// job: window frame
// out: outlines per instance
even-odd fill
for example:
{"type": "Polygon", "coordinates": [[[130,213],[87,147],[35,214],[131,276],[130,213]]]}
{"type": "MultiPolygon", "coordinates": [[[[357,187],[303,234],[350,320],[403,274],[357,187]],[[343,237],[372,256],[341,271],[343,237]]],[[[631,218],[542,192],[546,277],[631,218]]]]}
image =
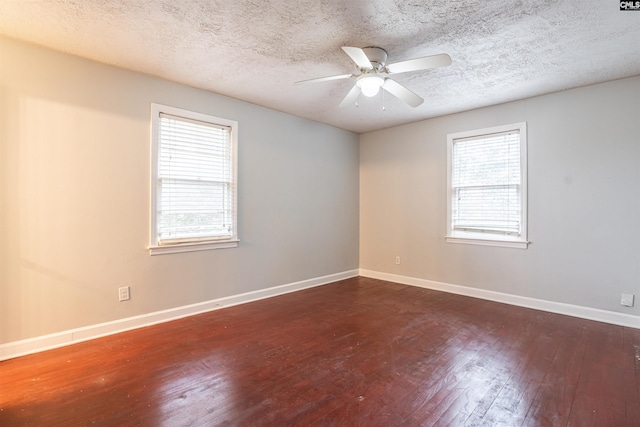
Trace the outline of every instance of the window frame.
{"type": "Polygon", "coordinates": [[[237,247],[239,243],[237,216],[237,173],[238,141],[238,123],[235,121],[180,108],[155,103],[151,103],[151,154],[150,211],[149,254],[154,255],[220,249],[237,247]],[[206,123],[216,126],[223,126],[231,128],[230,141],[231,145],[232,207],[232,226],[231,237],[219,239],[213,238],[208,239],[201,237],[160,244],[158,233],[158,175],[159,151],[160,119],[162,114],[206,123]]]}
{"type": "Polygon", "coordinates": [[[526,249],[529,243],[528,238],[528,214],[527,151],[527,125],[525,121],[511,124],[448,134],[447,139],[447,201],[446,230],[445,241],[451,243],[457,243],[526,249]],[[452,186],[453,160],[453,147],[456,140],[483,137],[513,131],[519,131],[520,141],[520,188],[521,226],[520,234],[516,236],[507,234],[487,232],[477,232],[453,229],[452,219],[453,209],[453,190],[452,186]]]}

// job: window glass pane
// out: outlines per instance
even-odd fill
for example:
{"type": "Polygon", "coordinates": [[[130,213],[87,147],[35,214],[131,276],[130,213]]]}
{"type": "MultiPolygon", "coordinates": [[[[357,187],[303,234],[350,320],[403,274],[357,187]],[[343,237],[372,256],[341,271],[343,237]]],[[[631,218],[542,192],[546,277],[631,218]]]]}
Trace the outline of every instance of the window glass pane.
{"type": "Polygon", "coordinates": [[[162,180],[159,204],[158,223],[158,234],[159,240],[174,239],[183,239],[191,237],[204,237],[211,236],[216,237],[231,236],[231,201],[229,196],[230,184],[226,183],[219,183],[167,180],[162,180]]]}
{"type": "Polygon", "coordinates": [[[477,231],[491,231],[512,234],[518,234],[520,230],[520,202],[519,186],[468,187],[457,188],[453,198],[452,218],[454,229],[463,229],[477,231]]]}
{"type": "Polygon", "coordinates": [[[475,139],[455,140],[453,147],[453,168],[454,172],[452,184],[454,187],[465,186],[477,186],[511,184],[520,184],[520,144],[519,131],[506,134],[484,137],[475,139]]]}

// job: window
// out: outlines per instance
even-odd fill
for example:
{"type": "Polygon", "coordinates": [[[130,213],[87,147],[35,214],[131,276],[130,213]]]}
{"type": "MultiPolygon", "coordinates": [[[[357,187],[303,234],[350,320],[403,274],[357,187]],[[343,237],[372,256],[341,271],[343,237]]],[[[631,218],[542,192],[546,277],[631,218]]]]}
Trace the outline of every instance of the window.
{"type": "Polygon", "coordinates": [[[150,254],[156,254],[236,247],[238,243],[236,206],[237,122],[157,104],[151,104],[152,161],[150,254]]]}
{"type": "Polygon", "coordinates": [[[526,122],[516,124],[448,135],[448,196],[447,235],[445,239],[449,242],[478,244],[527,248],[527,219],[526,122]]]}

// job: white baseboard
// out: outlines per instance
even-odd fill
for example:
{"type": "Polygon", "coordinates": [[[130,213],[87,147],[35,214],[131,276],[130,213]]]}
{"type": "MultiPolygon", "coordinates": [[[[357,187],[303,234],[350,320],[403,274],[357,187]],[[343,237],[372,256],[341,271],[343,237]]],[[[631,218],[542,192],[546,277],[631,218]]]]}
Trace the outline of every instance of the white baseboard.
{"type": "Polygon", "coordinates": [[[640,317],[633,315],[586,307],[532,298],[475,288],[416,278],[368,270],[360,269],[360,276],[378,279],[408,285],[451,293],[518,306],[550,312],[612,324],[640,329],[640,317]]]}
{"type": "Polygon", "coordinates": [[[126,331],[169,321],[222,308],[280,295],[304,289],[318,286],[357,276],[359,272],[357,269],[282,285],[194,304],[117,320],[18,341],[7,343],[0,345],[0,361],[72,344],[126,331]]]}

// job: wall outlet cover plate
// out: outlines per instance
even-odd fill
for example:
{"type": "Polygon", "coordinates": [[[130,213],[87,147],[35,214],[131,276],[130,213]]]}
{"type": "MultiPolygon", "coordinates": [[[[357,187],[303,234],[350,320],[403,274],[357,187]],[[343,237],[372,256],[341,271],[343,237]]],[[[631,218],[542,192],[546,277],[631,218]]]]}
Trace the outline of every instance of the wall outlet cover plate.
{"type": "Polygon", "coordinates": [[[624,306],[631,307],[634,305],[634,294],[622,294],[621,296],[621,300],[620,304],[624,306]]]}

